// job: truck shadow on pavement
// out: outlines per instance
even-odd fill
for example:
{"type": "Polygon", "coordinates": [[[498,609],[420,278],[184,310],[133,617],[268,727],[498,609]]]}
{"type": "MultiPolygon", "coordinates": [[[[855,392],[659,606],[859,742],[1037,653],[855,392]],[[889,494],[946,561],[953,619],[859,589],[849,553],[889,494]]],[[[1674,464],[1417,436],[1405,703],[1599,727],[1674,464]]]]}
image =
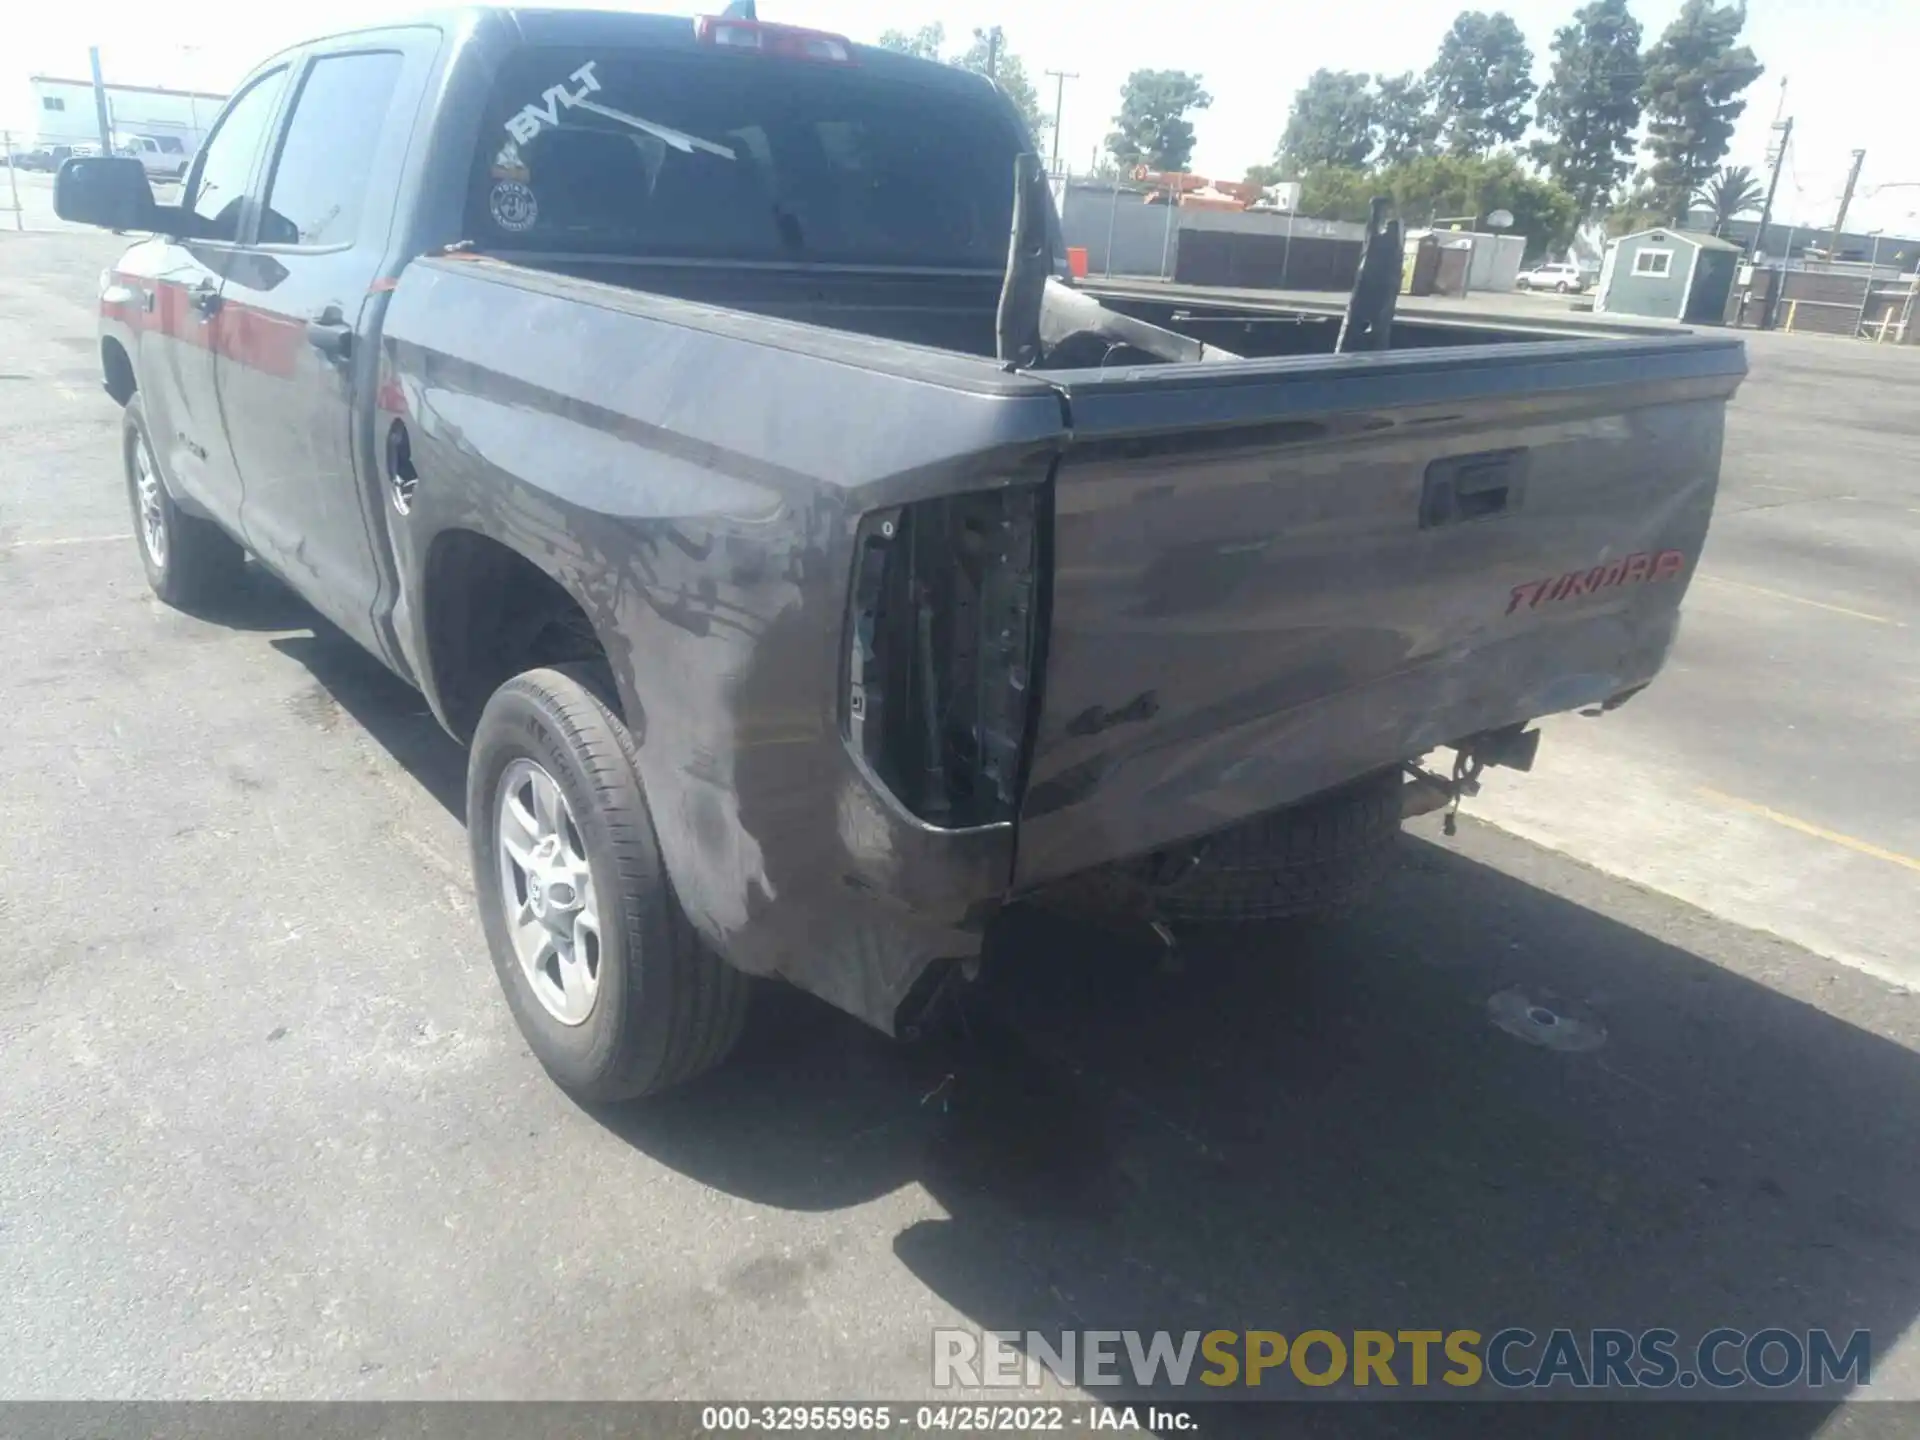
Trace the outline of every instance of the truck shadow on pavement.
{"type": "MultiPolygon", "coordinates": [[[[1675,1328],[1686,1348],[1713,1327],[1870,1330],[1878,1356],[1910,1325],[1920,1293],[1920,1186],[1911,1139],[1920,1056],[1631,927],[1436,845],[1413,839],[1382,894],[1352,918],[1189,954],[1182,974],[1164,973],[1156,956],[1047,916],[1011,914],[996,939],[989,984],[969,1009],[970,1035],[919,1048],[898,1047],[799,997],[787,997],[737,1062],[696,1089],[603,1120],[656,1160],[757,1203],[816,1211],[854,1204],[915,1180],[951,1217],[915,1223],[892,1240],[898,1260],[979,1328],[1008,1330],[1413,1329],[1675,1328]],[[1488,997],[1512,987],[1587,1000],[1611,1034],[1585,1054],[1531,1046],[1490,1023],[1488,997]]],[[[1808,1403],[1633,1408],[1655,1433],[1809,1436],[1831,1407],[1808,1403]]],[[[1365,1406],[1343,1433],[1435,1433],[1398,1406],[1365,1406]]],[[[1783,943],[1741,934],[1744,955],[1808,963],[1783,943]]],[[[1628,903],[1678,908],[1635,892],[1628,903]]]]}
{"type": "MultiPolygon", "coordinates": [[[[767,987],[736,1059],[683,1092],[594,1117],[654,1161],[754,1203],[812,1213],[852,1207],[918,1182],[945,1211],[890,1238],[897,1261],[976,1327],[1016,1331],[1326,1329],[1673,1328],[1680,1359],[1711,1328],[1870,1331],[1877,1361],[1920,1312],[1920,1054],[1713,962],[1722,953],[1763,975],[1822,963],[1472,825],[1460,844],[1496,865],[1411,837],[1383,890],[1349,918],[1191,948],[1174,973],[1155,950],[1044,914],[1010,911],[993,934],[986,975],[951,1033],[917,1045],[897,1044],[797,992],[767,987]],[[1600,1048],[1577,1053],[1527,1044],[1489,1022],[1488,998],[1509,989],[1586,1004],[1609,1032],[1600,1048]],[[1516,877],[1545,869],[1564,896],[1516,877]]],[[[462,813],[463,759],[412,691],[338,635],[275,638],[456,817],[462,813]]],[[[1348,1406],[1208,1411],[1207,1433],[1478,1434],[1539,1427],[1531,1406],[1348,1406]]],[[[1832,1400],[1647,1407],[1556,1407],[1557,1432],[1811,1437],[1831,1419],[1832,1400]]],[[[792,1303],[832,1253],[742,1256],[728,1289],[752,1302],[792,1303]]],[[[1914,1002],[1839,970],[1825,991],[1909,1037],[1914,1002]]],[[[1911,1406],[1852,1409],[1846,1434],[1903,1433],[1911,1406]]]]}
{"type": "Polygon", "coordinates": [[[465,751],[442,730],[420,693],[295,599],[303,613],[295,623],[312,627],[312,634],[278,636],[268,643],[306,668],[322,689],[350,715],[457,820],[465,819],[465,751]]]}

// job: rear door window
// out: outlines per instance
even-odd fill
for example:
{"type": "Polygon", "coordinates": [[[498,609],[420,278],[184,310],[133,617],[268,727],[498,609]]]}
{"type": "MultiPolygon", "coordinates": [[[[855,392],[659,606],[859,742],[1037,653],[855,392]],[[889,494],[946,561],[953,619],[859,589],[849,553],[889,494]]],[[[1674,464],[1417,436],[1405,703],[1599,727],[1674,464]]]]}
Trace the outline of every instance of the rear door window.
{"type": "Polygon", "coordinates": [[[519,51],[503,68],[484,122],[469,199],[468,234],[483,251],[982,269],[1005,265],[1016,155],[1024,142],[1004,101],[986,85],[877,73],[867,68],[674,48],[590,52],[540,47],[519,51]]]}
{"type": "Polygon", "coordinates": [[[403,56],[395,51],[371,51],[319,57],[302,82],[270,182],[259,234],[260,243],[322,247],[350,244],[356,239],[373,162],[398,85],[403,56]]]}

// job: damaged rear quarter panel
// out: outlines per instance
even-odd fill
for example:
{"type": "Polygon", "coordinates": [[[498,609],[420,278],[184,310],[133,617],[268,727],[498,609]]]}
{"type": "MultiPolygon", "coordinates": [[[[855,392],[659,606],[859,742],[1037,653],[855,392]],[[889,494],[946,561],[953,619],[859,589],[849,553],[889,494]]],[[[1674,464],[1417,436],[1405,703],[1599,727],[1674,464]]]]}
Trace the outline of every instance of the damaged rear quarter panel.
{"type": "Polygon", "coordinates": [[[459,528],[497,539],[533,561],[581,603],[608,653],[632,728],[663,857],[680,901],[700,934],[741,969],[786,977],[883,1028],[928,962],[978,953],[980,922],[1008,887],[1012,862],[1011,824],[940,832],[913,818],[868,779],[841,738],[842,645],[854,531],[862,512],[936,494],[1045,479],[1062,437],[1062,408],[1052,388],[960,357],[742,315],[481,261],[418,262],[403,275],[384,323],[388,402],[411,428],[417,485],[411,514],[392,523],[407,595],[401,642],[416,673],[429,677],[419,586],[435,535],[459,528]]]}

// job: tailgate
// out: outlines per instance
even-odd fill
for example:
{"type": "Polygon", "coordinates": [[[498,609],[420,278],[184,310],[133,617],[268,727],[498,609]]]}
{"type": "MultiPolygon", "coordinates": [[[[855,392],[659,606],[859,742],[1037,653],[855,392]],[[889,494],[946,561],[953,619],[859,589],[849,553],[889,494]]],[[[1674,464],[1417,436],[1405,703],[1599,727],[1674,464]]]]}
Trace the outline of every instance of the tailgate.
{"type": "Polygon", "coordinates": [[[1220,828],[1477,731],[1602,701],[1649,679],[1665,659],[1718,486],[1724,405],[1746,370],[1738,339],[1687,337],[1560,342],[1053,375],[1071,411],[1072,438],[1056,469],[1051,612],[1039,723],[1020,820],[1015,881],[1021,888],[1220,828]]]}

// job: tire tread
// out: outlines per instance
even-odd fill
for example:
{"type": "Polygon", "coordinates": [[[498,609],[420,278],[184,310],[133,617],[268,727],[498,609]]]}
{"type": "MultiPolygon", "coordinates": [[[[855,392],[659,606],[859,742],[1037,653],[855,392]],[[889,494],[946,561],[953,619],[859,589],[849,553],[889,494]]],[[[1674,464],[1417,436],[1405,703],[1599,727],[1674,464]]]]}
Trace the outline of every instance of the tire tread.
{"type": "Polygon", "coordinates": [[[1401,821],[1401,775],[1391,770],[1288,809],[1243,824],[1214,837],[1200,863],[1155,895],[1157,910],[1174,922],[1203,925],[1260,923],[1282,918],[1339,913],[1384,877],[1391,864],[1401,821]]]}

